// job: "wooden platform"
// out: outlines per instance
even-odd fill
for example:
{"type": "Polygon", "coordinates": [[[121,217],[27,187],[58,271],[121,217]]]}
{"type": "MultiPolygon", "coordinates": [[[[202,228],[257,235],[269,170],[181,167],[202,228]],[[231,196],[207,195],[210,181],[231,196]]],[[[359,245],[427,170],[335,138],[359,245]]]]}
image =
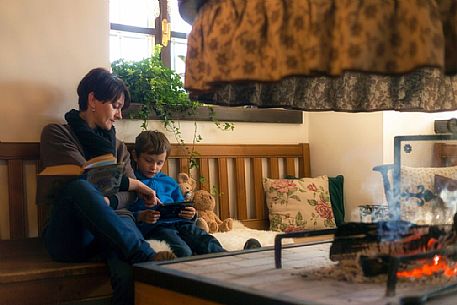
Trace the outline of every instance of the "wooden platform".
{"type": "MultiPolygon", "coordinates": [[[[177,262],[158,265],[147,263],[138,264],[135,268],[135,277],[136,305],[184,304],[189,305],[239,304],[260,305],[336,304],[351,305],[376,305],[399,304],[399,296],[424,293],[428,289],[433,289],[432,285],[418,285],[410,284],[397,287],[397,296],[389,298],[385,296],[386,283],[352,283],[326,279],[304,278],[301,274],[335,264],[328,259],[330,243],[321,243],[310,246],[290,246],[283,250],[283,269],[275,269],[273,252],[271,248],[261,251],[228,253],[224,255],[203,256],[199,258],[188,259],[177,262]]],[[[457,296],[453,296],[426,303],[429,304],[443,304],[447,305],[456,304],[457,296]]]]}
{"type": "Polygon", "coordinates": [[[75,296],[84,297],[88,305],[93,300],[99,300],[97,304],[109,304],[103,300],[109,299],[111,292],[111,286],[106,265],[102,263],[62,263],[51,261],[40,238],[32,238],[25,240],[9,240],[0,242],[0,305],[41,305],[45,299],[48,304],[61,304],[75,300],[75,296]]]}

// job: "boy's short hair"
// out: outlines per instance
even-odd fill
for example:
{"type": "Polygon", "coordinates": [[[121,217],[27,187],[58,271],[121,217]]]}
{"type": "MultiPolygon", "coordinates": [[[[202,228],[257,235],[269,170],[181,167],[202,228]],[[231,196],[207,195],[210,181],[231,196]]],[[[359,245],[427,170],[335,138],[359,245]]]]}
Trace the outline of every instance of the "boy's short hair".
{"type": "Polygon", "coordinates": [[[135,145],[134,149],[137,156],[142,153],[151,154],[161,154],[166,152],[166,157],[168,157],[171,151],[171,145],[165,134],[157,130],[152,131],[143,131],[136,137],[135,141],[135,145]]]}

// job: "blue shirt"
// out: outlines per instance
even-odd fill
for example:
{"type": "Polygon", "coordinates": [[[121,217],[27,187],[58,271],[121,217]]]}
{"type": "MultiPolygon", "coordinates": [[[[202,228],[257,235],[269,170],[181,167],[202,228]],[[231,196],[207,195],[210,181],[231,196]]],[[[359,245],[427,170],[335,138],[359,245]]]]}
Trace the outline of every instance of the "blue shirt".
{"type": "MultiPolygon", "coordinates": [[[[163,204],[171,203],[176,202],[181,202],[185,201],[180,188],[177,182],[171,177],[160,172],[155,175],[151,178],[146,177],[138,171],[135,171],[135,174],[138,179],[155,191],[157,196],[163,204]]],[[[134,203],[129,206],[129,210],[134,213],[135,219],[137,219],[138,212],[147,209],[152,209],[145,206],[144,199],[138,198],[134,203]]],[[[182,218],[177,218],[175,219],[167,219],[165,220],[159,219],[156,223],[170,223],[178,221],[186,220],[182,218]]]]}

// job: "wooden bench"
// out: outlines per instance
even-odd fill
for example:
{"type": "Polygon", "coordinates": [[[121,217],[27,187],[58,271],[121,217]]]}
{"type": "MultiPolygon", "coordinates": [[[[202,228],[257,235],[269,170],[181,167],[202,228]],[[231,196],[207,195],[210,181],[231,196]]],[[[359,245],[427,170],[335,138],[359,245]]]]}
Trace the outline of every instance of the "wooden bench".
{"type": "MultiPolygon", "coordinates": [[[[111,293],[111,287],[106,266],[102,263],[64,263],[52,262],[38,236],[48,217],[48,207],[35,205],[36,181],[39,156],[39,143],[0,143],[0,181],[6,181],[0,192],[0,212],[9,213],[8,222],[0,224],[0,305],[71,304],[108,304],[111,293]],[[8,228],[7,232],[1,228],[8,228]]],[[[198,189],[217,190],[217,211],[221,218],[232,217],[241,221],[250,228],[263,229],[268,228],[268,219],[262,183],[263,177],[280,178],[286,176],[310,177],[309,144],[284,145],[210,145],[201,144],[195,145],[197,168],[190,168],[188,154],[192,147],[175,144],[172,150],[171,156],[162,170],[175,178],[178,172],[190,172],[193,177],[204,177],[198,180],[198,189]]]]}

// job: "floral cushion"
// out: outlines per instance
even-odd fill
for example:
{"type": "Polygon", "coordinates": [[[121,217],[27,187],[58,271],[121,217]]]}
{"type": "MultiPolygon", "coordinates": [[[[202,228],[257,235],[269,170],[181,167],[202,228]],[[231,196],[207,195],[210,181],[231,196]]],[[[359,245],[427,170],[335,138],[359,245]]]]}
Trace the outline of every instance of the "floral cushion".
{"type": "Polygon", "coordinates": [[[400,174],[401,179],[400,188],[400,198],[401,218],[415,223],[424,224],[442,223],[442,219],[436,219],[436,208],[439,203],[439,195],[436,191],[435,186],[435,176],[438,175],[453,179],[457,179],[457,166],[452,167],[434,168],[417,168],[402,166],[400,174]]]}
{"type": "Polygon", "coordinates": [[[287,232],[303,230],[313,230],[331,228],[335,228],[335,220],[330,201],[328,176],[320,176],[315,178],[289,179],[264,179],[264,189],[266,193],[266,200],[269,211],[270,226],[270,230],[287,232]]]}

